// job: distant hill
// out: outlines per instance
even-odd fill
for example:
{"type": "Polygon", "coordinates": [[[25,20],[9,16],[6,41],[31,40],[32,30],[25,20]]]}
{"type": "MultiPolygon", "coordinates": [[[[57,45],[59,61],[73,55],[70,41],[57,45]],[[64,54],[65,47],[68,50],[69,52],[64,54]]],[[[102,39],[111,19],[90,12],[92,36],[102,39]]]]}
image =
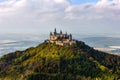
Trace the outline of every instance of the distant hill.
{"type": "Polygon", "coordinates": [[[120,53],[120,49],[115,49],[117,50],[112,50],[111,53],[120,53]]]}
{"type": "Polygon", "coordinates": [[[93,47],[103,47],[116,46],[120,46],[120,38],[110,37],[89,37],[81,39],[86,42],[88,44],[93,47]]]}
{"type": "Polygon", "coordinates": [[[60,46],[55,44],[47,43],[43,43],[41,44],[36,47],[32,47],[27,49],[23,51],[18,51],[11,53],[5,55],[0,58],[0,80],[119,80],[120,78],[120,56],[118,56],[102,52],[95,50],[87,45],[83,42],[78,40],[76,45],[68,46],[60,46]]]}

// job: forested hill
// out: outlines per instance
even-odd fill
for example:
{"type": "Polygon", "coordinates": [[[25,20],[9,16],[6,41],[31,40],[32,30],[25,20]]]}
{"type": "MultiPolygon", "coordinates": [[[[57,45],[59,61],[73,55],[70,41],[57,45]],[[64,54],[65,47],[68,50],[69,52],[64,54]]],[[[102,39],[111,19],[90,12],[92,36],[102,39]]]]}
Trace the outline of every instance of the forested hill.
{"type": "Polygon", "coordinates": [[[119,80],[120,78],[120,56],[118,56],[102,52],[94,50],[94,49],[88,46],[83,42],[79,41],[78,40],[76,45],[68,46],[61,46],[49,43],[43,43],[39,45],[36,47],[32,47],[27,49],[23,51],[15,51],[17,52],[7,54],[0,58],[0,80],[119,80]]]}

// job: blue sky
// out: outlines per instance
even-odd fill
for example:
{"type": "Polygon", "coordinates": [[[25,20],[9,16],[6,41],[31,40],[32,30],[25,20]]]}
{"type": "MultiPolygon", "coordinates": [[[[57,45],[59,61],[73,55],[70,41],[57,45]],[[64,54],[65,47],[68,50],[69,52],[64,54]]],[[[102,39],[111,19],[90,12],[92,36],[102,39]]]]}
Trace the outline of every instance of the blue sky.
{"type": "Polygon", "coordinates": [[[7,1],[5,0],[0,0],[0,2],[7,1]]]}
{"type": "Polygon", "coordinates": [[[76,5],[85,3],[90,2],[95,3],[100,0],[71,0],[69,1],[73,4],[78,4],[76,5]]]}
{"type": "MultiPolygon", "coordinates": [[[[68,0],[73,4],[80,4],[88,2],[92,2],[95,3],[99,0],[68,0]]],[[[0,0],[0,2],[6,1],[8,0],[0,0]]]]}

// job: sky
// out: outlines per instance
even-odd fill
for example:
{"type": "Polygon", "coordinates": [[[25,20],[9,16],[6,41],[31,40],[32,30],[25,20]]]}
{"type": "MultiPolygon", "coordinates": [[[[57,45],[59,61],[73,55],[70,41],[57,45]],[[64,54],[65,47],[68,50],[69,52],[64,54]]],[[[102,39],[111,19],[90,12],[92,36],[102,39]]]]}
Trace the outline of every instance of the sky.
{"type": "Polygon", "coordinates": [[[120,33],[120,0],[0,0],[0,33],[25,33],[23,34],[30,33],[32,34],[37,33],[49,33],[49,32],[54,30],[54,28],[72,33],[81,34],[105,34],[109,33],[111,34],[116,33],[120,33]]]}
{"type": "Polygon", "coordinates": [[[69,0],[70,2],[71,3],[76,5],[77,3],[77,5],[86,3],[91,2],[91,3],[95,3],[99,0],[69,0]]]}

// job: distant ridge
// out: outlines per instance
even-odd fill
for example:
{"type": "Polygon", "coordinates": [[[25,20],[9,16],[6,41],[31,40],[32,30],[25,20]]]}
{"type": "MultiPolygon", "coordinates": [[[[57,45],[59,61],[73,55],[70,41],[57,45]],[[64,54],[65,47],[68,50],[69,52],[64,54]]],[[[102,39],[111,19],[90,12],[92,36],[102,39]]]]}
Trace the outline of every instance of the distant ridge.
{"type": "Polygon", "coordinates": [[[103,47],[116,46],[120,46],[120,38],[118,37],[89,37],[81,39],[90,45],[94,47],[103,47]]]}

